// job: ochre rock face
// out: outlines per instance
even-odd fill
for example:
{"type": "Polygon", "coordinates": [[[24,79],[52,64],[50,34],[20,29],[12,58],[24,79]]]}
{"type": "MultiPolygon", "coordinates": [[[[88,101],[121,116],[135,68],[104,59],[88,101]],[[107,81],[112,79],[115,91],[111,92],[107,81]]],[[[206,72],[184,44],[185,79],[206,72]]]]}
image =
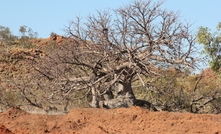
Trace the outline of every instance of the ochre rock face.
{"type": "Polygon", "coordinates": [[[50,41],[55,41],[57,43],[62,43],[64,41],[74,41],[75,39],[69,37],[65,37],[60,35],[54,35],[56,36],[52,36],[46,39],[46,43],[50,41]]]}
{"type": "Polygon", "coordinates": [[[52,41],[53,40],[57,42],[58,43],[62,42],[65,37],[58,35],[54,35],[56,36],[52,36],[47,39],[47,41],[52,41]]]}
{"type": "Polygon", "coordinates": [[[13,134],[10,130],[5,127],[4,125],[0,124],[0,134],[13,134]]]}

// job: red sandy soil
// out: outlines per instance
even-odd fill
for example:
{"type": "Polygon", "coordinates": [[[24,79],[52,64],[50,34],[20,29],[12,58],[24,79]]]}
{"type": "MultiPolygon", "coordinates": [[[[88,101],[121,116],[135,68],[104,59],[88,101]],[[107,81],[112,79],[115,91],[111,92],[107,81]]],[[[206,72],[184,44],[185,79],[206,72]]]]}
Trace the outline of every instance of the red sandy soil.
{"type": "Polygon", "coordinates": [[[65,115],[54,115],[32,114],[26,112],[18,108],[12,108],[0,114],[0,134],[45,134],[49,133],[56,134],[118,134],[200,134],[221,134],[221,115],[203,114],[178,113],[166,112],[152,112],[142,108],[133,106],[133,107],[128,108],[110,109],[112,110],[102,109],[88,108],[78,109],[74,109],[69,113],[65,115]]]}

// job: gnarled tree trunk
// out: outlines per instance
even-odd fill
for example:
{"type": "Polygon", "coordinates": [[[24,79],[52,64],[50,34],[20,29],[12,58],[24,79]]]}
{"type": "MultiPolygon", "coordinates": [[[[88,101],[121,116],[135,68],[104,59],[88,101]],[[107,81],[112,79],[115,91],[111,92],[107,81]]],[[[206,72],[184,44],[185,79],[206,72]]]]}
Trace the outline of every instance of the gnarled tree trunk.
{"type": "Polygon", "coordinates": [[[108,109],[124,107],[129,107],[135,105],[136,99],[133,93],[131,85],[131,82],[126,82],[124,83],[118,83],[116,87],[116,91],[112,91],[116,93],[112,93],[114,94],[114,98],[109,100],[104,100],[103,102],[103,106],[101,106],[108,109]]]}
{"type": "Polygon", "coordinates": [[[97,97],[96,91],[93,90],[92,92],[93,94],[91,106],[95,108],[101,108],[112,109],[116,108],[127,107],[125,108],[132,106],[139,106],[144,107],[150,110],[157,111],[155,107],[150,103],[146,101],[142,100],[137,100],[133,92],[131,82],[132,84],[131,80],[123,82],[119,82],[116,84],[115,85],[114,89],[105,93],[102,97],[105,100],[99,100],[98,95],[97,97]]]}

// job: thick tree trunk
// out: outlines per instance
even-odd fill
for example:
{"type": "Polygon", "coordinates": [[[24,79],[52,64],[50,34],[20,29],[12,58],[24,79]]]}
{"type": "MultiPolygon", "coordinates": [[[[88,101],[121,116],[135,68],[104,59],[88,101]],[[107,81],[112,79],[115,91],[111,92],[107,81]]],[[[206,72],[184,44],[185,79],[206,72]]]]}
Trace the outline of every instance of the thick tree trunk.
{"type": "MultiPolygon", "coordinates": [[[[109,99],[107,100],[101,101],[99,105],[101,106],[99,107],[110,109],[124,107],[129,107],[135,105],[136,101],[136,99],[133,93],[131,85],[131,82],[123,82],[125,83],[120,83],[116,84],[115,90],[113,92],[112,90],[113,97],[114,95],[113,99],[109,99]]],[[[108,98],[110,98],[109,96],[108,98]]]]}
{"type": "Polygon", "coordinates": [[[137,100],[133,92],[131,84],[131,81],[128,82],[120,83],[119,83],[114,86],[116,87],[113,87],[112,91],[109,91],[104,94],[103,97],[104,100],[99,100],[98,97],[97,92],[94,90],[92,90],[92,95],[93,93],[91,107],[98,108],[102,108],[111,109],[124,107],[137,106],[143,107],[153,111],[157,111],[157,109],[150,103],[146,101],[142,100],[137,100]]]}

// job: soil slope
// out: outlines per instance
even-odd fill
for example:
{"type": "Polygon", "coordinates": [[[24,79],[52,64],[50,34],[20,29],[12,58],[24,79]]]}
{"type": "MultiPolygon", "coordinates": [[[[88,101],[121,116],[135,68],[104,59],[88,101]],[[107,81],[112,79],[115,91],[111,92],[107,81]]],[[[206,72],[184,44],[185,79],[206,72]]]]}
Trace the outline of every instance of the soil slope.
{"type": "Polygon", "coordinates": [[[0,114],[0,134],[36,134],[34,133],[43,134],[49,133],[58,134],[107,134],[146,134],[144,133],[153,134],[196,134],[200,133],[207,134],[221,134],[221,115],[203,114],[200,115],[187,113],[158,112],[152,112],[142,108],[133,106],[129,108],[123,108],[107,110],[108,109],[96,109],[88,108],[78,109],[74,109],[69,113],[65,115],[54,115],[32,114],[26,112],[18,108],[12,108],[3,113],[0,114]]]}

